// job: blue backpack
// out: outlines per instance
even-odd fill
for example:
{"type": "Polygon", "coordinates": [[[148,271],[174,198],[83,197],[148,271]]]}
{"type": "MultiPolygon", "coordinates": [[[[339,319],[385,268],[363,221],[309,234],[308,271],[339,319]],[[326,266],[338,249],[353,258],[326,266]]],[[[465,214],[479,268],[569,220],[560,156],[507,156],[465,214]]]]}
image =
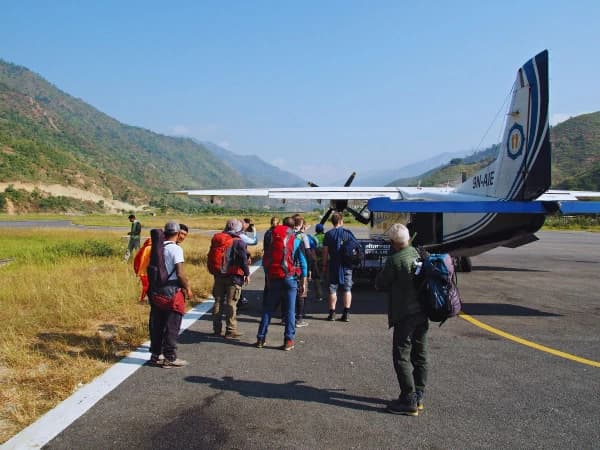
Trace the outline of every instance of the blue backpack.
{"type": "Polygon", "coordinates": [[[345,236],[341,242],[340,249],[340,260],[342,266],[350,268],[361,264],[364,257],[364,251],[360,242],[356,239],[352,233],[346,230],[345,236]]]}
{"type": "Polygon", "coordinates": [[[440,322],[440,327],[448,318],[456,316],[460,312],[462,304],[459,292],[456,283],[456,276],[453,263],[452,258],[449,254],[433,254],[425,254],[421,256],[421,264],[414,276],[415,284],[417,288],[419,299],[429,319],[434,322],[440,322]]]}

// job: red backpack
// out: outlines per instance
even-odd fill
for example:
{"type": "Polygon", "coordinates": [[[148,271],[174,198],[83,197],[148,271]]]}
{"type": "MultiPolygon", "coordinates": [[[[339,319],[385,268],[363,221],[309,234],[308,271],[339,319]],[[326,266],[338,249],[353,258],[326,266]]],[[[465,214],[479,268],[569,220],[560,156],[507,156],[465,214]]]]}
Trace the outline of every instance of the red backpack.
{"type": "Polygon", "coordinates": [[[219,232],[214,235],[211,240],[211,245],[207,259],[207,264],[209,272],[213,275],[218,275],[222,276],[226,275],[230,275],[238,272],[237,268],[234,263],[233,246],[234,240],[239,238],[231,236],[229,233],[223,232],[219,232]]]}
{"type": "Polygon", "coordinates": [[[293,229],[284,225],[278,225],[272,230],[269,248],[264,257],[265,267],[270,278],[280,279],[295,275],[297,270],[294,265],[293,257],[294,249],[294,242],[296,237],[293,229]]]}

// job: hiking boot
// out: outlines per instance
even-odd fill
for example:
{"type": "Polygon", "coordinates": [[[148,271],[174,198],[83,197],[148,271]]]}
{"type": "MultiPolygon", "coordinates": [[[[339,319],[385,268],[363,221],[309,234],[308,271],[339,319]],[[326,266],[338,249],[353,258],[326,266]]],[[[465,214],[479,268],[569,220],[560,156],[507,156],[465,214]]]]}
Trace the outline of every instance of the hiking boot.
{"type": "Polygon", "coordinates": [[[390,402],[387,407],[387,411],[394,414],[397,414],[413,416],[418,416],[417,399],[416,394],[414,393],[405,397],[401,397],[398,399],[390,402]]]}
{"type": "Polygon", "coordinates": [[[304,320],[299,320],[301,321],[296,322],[295,327],[297,328],[301,327],[305,327],[309,325],[309,323],[308,322],[304,320]]]}
{"type": "Polygon", "coordinates": [[[178,368],[183,367],[188,365],[188,362],[185,360],[177,358],[178,359],[176,359],[172,361],[171,360],[165,359],[163,364],[162,365],[163,368],[178,368]]]}
{"type": "Polygon", "coordinates": [[[328,321],[335,321],[335,314],[334,312],[330,312],[327,318],[328,321]]]}
{"type": "Polygon", "coordinates": [[[236,340],[240,338],[243,334],[236,331],[229,331],[225,333],[224,338],[227,339],[232,339],[236,340]]]}
{"type": "Polygon", "coordinates": [[[255,347],[258,348],[263,348],[265,344],[265,339],[258,339],[256,343],[255,342],[255,347]]]}
{"type": "Polygon", "coordinates": [[[158,355],[152,354],[150,359],[149,362],[152,365],[158,366],[162,366],[165,360],[163,355],[158,355]]]}
{"type": "Polygon", "coordinates": [[[289,339],[286,339],[284,345],[280,348],[285,351],[289,351],[293,349],[295,345],[293,340],[289,339]]]}
{"type": "Polygon", "coordinates": [[[416,393],[417,409],[420,411],[424,410],[424,402],[423,404],[424,393],[423,391],[417,390],[416,393]]]}

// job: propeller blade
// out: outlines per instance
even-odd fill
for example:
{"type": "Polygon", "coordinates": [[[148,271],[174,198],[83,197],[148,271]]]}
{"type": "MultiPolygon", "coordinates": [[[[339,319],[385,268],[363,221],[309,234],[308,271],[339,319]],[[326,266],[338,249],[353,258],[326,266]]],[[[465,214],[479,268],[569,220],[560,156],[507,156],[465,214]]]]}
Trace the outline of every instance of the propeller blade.
{"type": "Polygon", "coordinates": [[[350,207],[346,207],[346,210],[350,212],[355,218],[355,219],[361,223],[366,225],[370,222],[370,218],[366,218],[359,212],[350,207]]]}
{"type": "Polygon", "coordinates": [[[356,175],[356,172],[353,172],[347,180],[345,184],[344,183],[344,187],[349,187],[353,181],[356,175]]]}
{"type": "Polygon", "coordinates": [[[333,210],[332,208],[329,208],[327,212],[324,215],[320,222],[323,226],[326,223],[330,215],[333,210]]]}

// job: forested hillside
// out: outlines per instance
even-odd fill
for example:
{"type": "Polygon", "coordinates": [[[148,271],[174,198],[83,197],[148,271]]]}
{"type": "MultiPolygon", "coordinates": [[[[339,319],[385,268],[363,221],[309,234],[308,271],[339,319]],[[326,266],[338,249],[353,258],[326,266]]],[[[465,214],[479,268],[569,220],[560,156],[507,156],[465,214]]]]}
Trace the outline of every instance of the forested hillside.
{"type": "Polygon", "coordinates": [[[145,204],[162,196],[169,190],[186,188],[235,187],[252,187],[256,184],[237,170],[226,164],[201,144],[188,139],[165,136],[137,127],[122,124],[84,102],[65,93],[28,69],[0,60],[0,182],[17,182],[54,183],[67,186],[74,186],[103,196],[137,205],[145,204]]]}

